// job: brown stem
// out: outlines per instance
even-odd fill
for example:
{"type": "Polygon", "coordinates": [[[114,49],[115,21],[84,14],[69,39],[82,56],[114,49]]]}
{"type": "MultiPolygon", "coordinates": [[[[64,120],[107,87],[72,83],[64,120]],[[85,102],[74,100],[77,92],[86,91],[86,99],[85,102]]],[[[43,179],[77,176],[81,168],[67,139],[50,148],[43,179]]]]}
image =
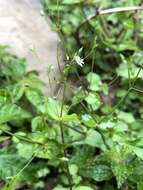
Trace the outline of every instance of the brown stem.
{"type": "Polygon", "coordinates": [[[121,12],[136,11],[140,11],[138,10],[142,11],[143,10],[143,6],[130,6],[126,7],[121,7],[108,9],[102,10],[98,10],[96,13],[92,14],[85,19],[78,27],[76,32],[78,33],[81,27],[89,21],[93,19],[99,15],[103,15],[117,13],[121,12]]]}
{"type": "Polygon", "coordinates": [[[108,27],[104,18],[103,15],[99,14],[99,18],[102,25],[104,31],[108,37],[111,37],[108,27]]]}

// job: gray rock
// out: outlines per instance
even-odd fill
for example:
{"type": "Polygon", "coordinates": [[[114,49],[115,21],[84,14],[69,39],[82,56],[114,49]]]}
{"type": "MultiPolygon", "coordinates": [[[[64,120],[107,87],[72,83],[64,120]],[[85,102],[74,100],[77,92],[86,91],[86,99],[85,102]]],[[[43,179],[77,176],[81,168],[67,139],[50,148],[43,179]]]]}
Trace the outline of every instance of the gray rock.
{"type": "MultiPolygon", "coordinates": [[[[10,51],[14,54],[22,58],[26,58],[29,63],[29,69],[36,70],[40,73],[41,79],[45,81],[47,84],[46,92],[53,97],[55,91],[57,87],[57,80],[58,82],[61,75],[59,69],[57,62],[57,50],[58,38],[55,32],[51,32],[50,25],[45,19],[45,18],[41,16],[40,12],[42,9],[40,2],[40,0],[0,0],[0,44],[5,44],[10,46],[10,51]],[[47,68],[52,67],[52,71],[48,75],[47,68]],[[49,82],[49,77],[50,79],[50,85],[49,82]]],[[[64,67],[62,63],[61,68],[64,67]]]]}

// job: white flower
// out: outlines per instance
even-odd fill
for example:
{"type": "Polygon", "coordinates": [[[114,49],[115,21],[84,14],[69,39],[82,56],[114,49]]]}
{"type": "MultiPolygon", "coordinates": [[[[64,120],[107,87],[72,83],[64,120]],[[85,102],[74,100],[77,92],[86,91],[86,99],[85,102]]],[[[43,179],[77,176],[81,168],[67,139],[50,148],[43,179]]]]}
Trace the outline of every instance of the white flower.
{"type": "Polygon", "coordinates": [[[83,67],[84,63],[84,59],[83,59],[76,55],[74,58],[74,59],[79,66],[83,67]]]}

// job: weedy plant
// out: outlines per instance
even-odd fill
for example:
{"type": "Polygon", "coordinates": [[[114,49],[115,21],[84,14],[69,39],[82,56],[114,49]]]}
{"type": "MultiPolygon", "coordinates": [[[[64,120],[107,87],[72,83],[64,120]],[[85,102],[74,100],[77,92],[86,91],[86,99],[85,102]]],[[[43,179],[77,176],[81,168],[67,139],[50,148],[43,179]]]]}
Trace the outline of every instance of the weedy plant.
{"type": "Polygon", "coordinates": [[[26,61],[17,58],[9,54],[5,46],[0,46],[0,130],[1,134],[0,139],[1,143],[0,156],[0,175],[3,190],[26,189],[43,189],[48,182],[50,189],[59,190],[142,190],[143,186],[142,180],[143,176],[143,111],[142,106],[143,102],[142,89],[143,84],[142,55],[142,29],[143,25],[140,1],[136,1],[132,0],[128,1],[108,1],[87,0],[86,2],[81,0],[65,0],[61,1],[53,0],[43,0],[45,12],[51,19],[53,28],[58,32],[65,51],[65,58],[67,63],[64,70],[62,79],[63,91],[63,96],[60,102],[52,98],[49,98],[43,93],[44,83],[40,81],[36,72],[26,72],[26,61]],[[73,91],[74,95],[66,104],[65,97],[65,92],[67,88],[72,88],[68,83],[68,77],[77,82],[73,91]],[[103,7],[105,10],[98,8],[103,7]]]}

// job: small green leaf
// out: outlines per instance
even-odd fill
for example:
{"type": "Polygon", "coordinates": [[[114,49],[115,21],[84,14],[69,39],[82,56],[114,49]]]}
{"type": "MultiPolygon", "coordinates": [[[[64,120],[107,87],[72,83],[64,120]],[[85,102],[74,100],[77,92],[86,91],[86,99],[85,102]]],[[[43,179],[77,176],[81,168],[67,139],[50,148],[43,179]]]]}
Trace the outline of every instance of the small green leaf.
{"type": "Polygon", "coordinates": [[[50,171],[48,168],[41,168],[43,169],[39,169],[37,173],[37,174],[39,178],[44,177],[51,172],[50,171]]]}
{"type": "Polygon", "coordinates": [[[70,174],[73,176],[75,176],[77,174],[78,170],[78,166],[74,164],[71,164],[69,167],[70,174]]]}
{"type": "Polygon", "coordinates": [[[93,111],[97,110],[100,106],[101,104],[99,95],[94,93],[89,93],[87,97],[86,96],[85,100],[87,103],[90,110],[91,108],[91,111],[93,111]]]}
{"type": "Polygon", "coordinates": [[[8,86],[8,90],[10,94],[11,93],[13,103],[14,102],[18,102],[16,101],[21,100],[19,99],[23,96],[25,88],[24,87],[21,83],[19,83],[12,85],[8,86]]]}
{"type": "Polygon", "coordinates": [[[1,89],[0,92],[0,106],[8,102],[11,102],[11,98],[10,95],[7,90],[3,89],[1,89]]]}
{"type": "Polygon", "coordinates": [[[101,148],[101,147],[103,144],[103,142],[101,134],[95,130],[91,129],[87,132],[87,136],[85,140],[85,143],[93,147],[97,147],[101,148]]]}
{"type": "Polygon", "coordinates": [[[42,94],[42,92],[36,89],[27,88],[25,92],[26,94],[27,99],[31,102],[29,103],[31,103],[35,106],[37,110],[42,112],[43,114],[45,111],[45,102],[47,101],[46,97],[42,94]]]}
{"type": "Polygon", "coordinates": [[[67,121],[78,122],[79,121],[78,116],[76,114],[73,114],[69,115],[64,115],[61,119],[62,121],[69,122],[67,121]]]}
{"type": "Polygon", "coordinates": [[[33,132],[36,131],[40,130],[41,131],[47,128],[48,128],[47,124],[43,117],[39,116],[35,117],[32,121],[32,130],[33,132]]]}
{"type": "Polygon", "coordinates": [[[133,150],[136,155],[137,156],[141,159],[143,160],[143,148],[136,147],[135,146],[133,150]]]}
{"type": "Polygon", "coordinates": [[[5,141],[11,138],[7,136],[0,136],[0,142],[5,141]]]}
{"type": "Polygon", "coordinates": [[[102,82],[99,76],[100,75],[98,75],[95,73],[90,72],[87,76],[88,77],[86,77],[89,84],[89,89],[93,91],[99,91],[102,85],[102,82]]]}
{"type": "Polygon", "coordinates": [[[110,167],[106,165],[95,165],[92,169],[91,167],[90,173],[91,171],[91,176],[94,180],[99,182],[102,181],[106,181],[111,179],[113,175],[110,167]]]}
{"type": "Polygon", "coordinates": [[[93,128],[97,127],[96,126],[94,119],[89,115],[87,114],[83,115],[82,116],[82,122],[87,126],[93,128]]]}

